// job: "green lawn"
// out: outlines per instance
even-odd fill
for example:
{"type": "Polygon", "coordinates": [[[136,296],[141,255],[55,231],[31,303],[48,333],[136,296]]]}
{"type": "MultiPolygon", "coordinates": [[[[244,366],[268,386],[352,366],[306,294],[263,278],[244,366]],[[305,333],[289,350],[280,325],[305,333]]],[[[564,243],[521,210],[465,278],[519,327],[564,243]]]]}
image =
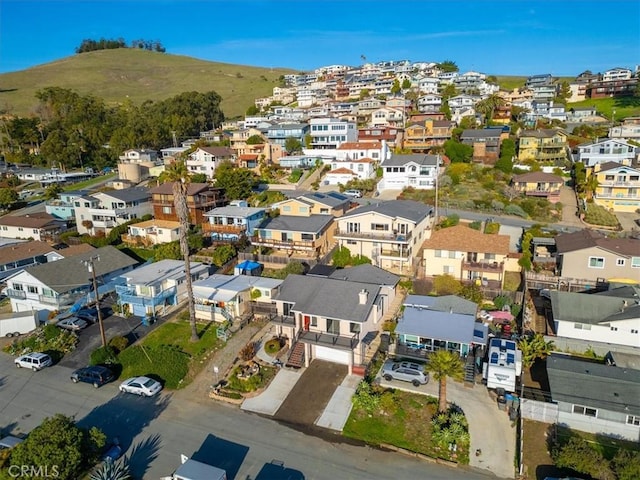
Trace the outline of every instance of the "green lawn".
{"type": "Polygon", "coordinates": [[[117,177],[117,172],[113,172],[105,175],[101,175],[85,181],[75,183],[68,185],[63,188],[64,191],[73,191],[87,189],[99,183],[104,182],[113,178],[117,177]]]}
{"type": "Polygon", "coordinates": [[[626,117],[640,115],[640,97],[621,97],[619,98],[607,98],[589,99],[579,102],[571,103],[567,104],[567,109],[578,107],[595,107],[599,113],[609,120],[612,119],[613,112],[615,109],[615,120],[618,121],[626,117]]]}

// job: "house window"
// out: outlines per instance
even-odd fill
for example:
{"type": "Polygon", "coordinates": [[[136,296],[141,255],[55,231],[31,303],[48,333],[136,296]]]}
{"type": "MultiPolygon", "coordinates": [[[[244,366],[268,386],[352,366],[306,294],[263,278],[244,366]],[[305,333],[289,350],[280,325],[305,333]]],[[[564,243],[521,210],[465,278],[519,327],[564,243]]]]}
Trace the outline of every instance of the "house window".
{"type": "Polygon", "coordinates": [[[329,213],[329,209],[327,208],[321,208],[320,211],[321,214],[327,214],[329,213]]]}
{"type": "Polygon", "coordinates": [[[27,291],[30,293],[34,294],[38,294],[38,288],[34,286],[27,286],[27,291]]]}
{"type": "Polygon", "coordinates": [[[443,273],[446,274],[452,274],[454,273],[454,269],[453,266],[449,266],[445,265],[444,267],[443,265],[443,273]]]}
{"type": "Polygon", "coordinates": [[[611,331],[618,331],[618,327],[612,326],[610,328],[611,331]]]}
{"type": "Polygon", "coordinates": [[[301,239],[304,241],[313,241],[314,239],[314,234],[304,233],[301,234],[301,239]]]}
{"type": "Polygon", "coordinates": [[[348,245],[357,245],[358,243],[357,241],[353,240],[347,240],[346,243],[348,245]]]}
{"type": "Polygon", "coordinates": [[[442,256],[442,250],[435,250],[434,256],[437,258],[441,258],[442,256]]]}
{"type": "Polygon", "coordinates": [[[172,212],[172,208],[167,206],[163,207],[162,208],[162,213],[165,214],[171,214],[172,212]]]}
{"type": "Polygon", "coordinates": [[[282,208],[283,212],[290,212],[291,210],[291,206],[283,206],[282,208]]]}
{"type": "Polygon", "coordinates": [[[591,326],[590,324],[576,323],[574,325],[574,329],[583,330],[591,330],[591,326]]]}
{"type": "Polygon", "coordinates": [[[45,288],[42,289],[42,294],[44,297],[53,298],[55,297],[55,294],[51,289],[45,288]]]}
{"type": "Polygon", "coordinates": [[[300,213],[308,213],[308,207],[300,207],[299,210],[300,213]]]}
{"type": "Polygon", "coordinates": [[[372,223],[371,226],[371,230],[374,231],[389,231],[389,225],[387,224],[380,224],[372,223]]]}
{"type": "Polygon", "coordinates": [[[640,416],[630,415],[628,415],[627,418],[626,423],[630,425],[640,426],[640,416]]]}
{"type": "Polygon", "coordinates": [[[350,333],[354,334],[356,333],[360,333],[361,329],[361,327],[360,323],[352,322],[350,322],[350,333]]]}
{"type": "Polygon", "coordinates": [[[484,255],[484,259],[486,260],[490,260],[492,261],[496,259],[496,255],[492,253],[485,253],[484,255]]]}
{"type": "Polygon", "coordinates": [[[631,263],[631,267],[634,268],[640,268],[640,257],[632,257],[631,263]]]}
{"type": "Polygon", "coordinates": [[[451,259],[455,259],[456,257],[456,251],[448,251],[448,257],[451,259]]]}
{"type": "Polygon", "coordinates": [[[638,334],[638,330],[636,329],[631,329],[631,333],[634,334],[638,334]]]}
{"type": "Polygon", "coordinates": [[[616,266],[624,266],[625,264],[625,259],[621,258],[617,258],[616,261],[616,266]]]}
{"type": "Polygon", "coordinates": [[[339,335],[340,331],[340,324],[339,320],[329,319],[327,319],[327,327],[326,329],[327,333],[333,334],[335,335],[339,335]]]}
{"type": "Polygon", "coordinates": [[[23,284],[13,283],[13,289],[19,291],[23,291],[24,289],[23,284]]]}
{"type": "Polygon", "coordinates": [[[318,325],[318,320],[317,316],[312,316],[311,319],[310,326],[315,327],[319,326],[318,325]]]}
{"type": "Polygon", "coordinates": [[[587,407],[578,405],[573,405],[573,413],[587,416],[592,417],[597,417],[597,410],[592,408],[587,407]]]}
{"type": "Polygon", "coordinates": [[[33,229],[33,233],[36,234],[40,233],[39,232],[38,229],[33,229]]]}
{"type": "Polygon", "coordinates": [[[23,231],[23,228],[22,227],[18,227],[18,231],[23,231]]]}
{"type": "Polygon", "coordinates": [[[596,268],[603,269],[604,267],[605,259],[602,257],[589,257],[589,268],[596,268]]]}

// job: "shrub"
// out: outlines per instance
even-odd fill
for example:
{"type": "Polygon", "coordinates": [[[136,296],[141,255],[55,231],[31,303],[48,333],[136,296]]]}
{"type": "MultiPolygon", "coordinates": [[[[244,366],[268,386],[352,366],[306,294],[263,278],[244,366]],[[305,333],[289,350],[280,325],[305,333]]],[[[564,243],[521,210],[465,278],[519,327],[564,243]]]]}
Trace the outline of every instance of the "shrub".
{"type": "Polygon", "coordinates": [[[293,169],[289,177],[288,176],[288,181],[291,183],[297,183],[303,175],[303,171],[300,169],[295,168],[297,169],[293,169]]]}
{"type": "Polygon", "coordinates": [[[587,209],[585,213],[585,222],[595,225],[598,225],[612,227],[617,227],[619,224],[616,216],[604,208],[598,205],[594,204],[590,204],[587,209]]]}
{"type": "Polygon", "coordinates": [[[241,367],[239,366],[234,369],[228,379],[227,389],[238,392],[251,392],[263,387],[275,376],[276,371],[274,367],[263,366],[262,365],[257,373],[245,379],[241,379],[237,377],[241,367]]]}
{"type": "Polygon", "coordinates": [[[126,349],[129,344],[129,340],[126,337],[122,336],[117,336],[112,338],[109,342],[109,346],[111,346],[118,353],[119,353],[125,349],[126,349]]]}
{"type": "Polygon", "coordinates": [[[105,347],[100,347],[95,350],[91,353],[90,360],[90,365],[118,364],[117,352],[115,348],[109,345],[105,347]]]}
{"type": "Polygon", "coordinates": [[[489,234],[495,234],[499,233],[500,225],[499,223],[495,222],[488,222],[485,226],[485,228],[484,233],[489,234]]]}
{"type": "Polygon", "coordinates": [[[505,206],[505,213],[512,215],[515,215],[523,218],[527,218],[527,214],[520,206],[512,204],[505,206]]]}
{"type": "Polygon", "coordinates": [[[37,329],[25,337],[16,340],[4,348],[4,351],[12,355],[20,355],[31,352],[46,352],[50,354],[54,360],[58,360],[66,353],[73,351],[76,347],[78,340],[78,336],[72,332],[58,328],[55,325],[49,324],[37,329]]]}
{"type": "Polygon", "coordinates": [[[452,214],[448,216],[439,224],[440,228],[446,228],[458,225],[460,219],[459,215],[455,214],[452,214]]]}
{"type": "Polygon", "coordinates": [[[265,343],[265,349],[266,353],[272,355],[278,352],[282,347],[283,346],[281,340],[278,338],[273,338],[265,343]]]}
{"type": "Polygon", "coordinates": [[[474,221],[469,224],[469,227],[475,230],[480,230],[481,228],[481,222],[479,221],[474,221]]]}
{"type": "Polygon", "coordinates": [[[256,342],[248,342],[240,351],[240,356],[244,361],[248,361],[254,358],[257,353],[257,346],[256,342]]]}

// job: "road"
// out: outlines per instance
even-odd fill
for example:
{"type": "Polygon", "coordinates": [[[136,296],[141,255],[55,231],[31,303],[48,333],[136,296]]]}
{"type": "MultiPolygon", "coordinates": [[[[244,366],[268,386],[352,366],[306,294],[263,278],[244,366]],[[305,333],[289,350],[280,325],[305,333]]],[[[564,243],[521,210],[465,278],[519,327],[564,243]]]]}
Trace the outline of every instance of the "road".
{"type": "Polygon", "coordinates": [[[100,426],[109,437],[118,436],[123,446],[128,449],[133,472],[137,478],[158,478],[169,474],[179,465],[181,453],[227,470],[229,480],[304,479],[308,480],[351,479],[427,478],[435,480],[477,480],[492,478],[483,473],[464,468],[457,469],[418,460],[398,454],[345,443],[337,436],[329,441],[297,431],[272,420],[242,411],[235,407],[213,402],[188,400],[188,395],[165,393],[154,399],[141,398],[118,393],[116,383],[96,389],[87,384],[73,384],[69,379],[71,369],[59,365],[37,372],[14,368],[11,356],[1,353],[0,358],[0,424],[4,432],[27,433],[41,422],[43,418],[59,413],[75,416],[81,426],[100,426]]]}

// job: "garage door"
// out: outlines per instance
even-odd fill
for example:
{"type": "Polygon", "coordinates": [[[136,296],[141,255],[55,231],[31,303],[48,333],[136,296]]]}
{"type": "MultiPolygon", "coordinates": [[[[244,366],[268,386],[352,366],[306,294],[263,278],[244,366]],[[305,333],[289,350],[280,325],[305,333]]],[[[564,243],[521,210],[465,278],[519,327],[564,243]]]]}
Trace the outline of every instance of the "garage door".
{"type": "Polygon", "coordinates": [[[316,346],[315,349],[315,358],[329,361],[341,364],[348,365],[352,354],[352,352],[334,349],[328,347],[316,346]]]}
{"type": "Polygon", "coordinates": [[[143,305],[138,305],[134,304],[133,307],[133,315],[144,317],[146,316],[146,307],[143,305]]]}

